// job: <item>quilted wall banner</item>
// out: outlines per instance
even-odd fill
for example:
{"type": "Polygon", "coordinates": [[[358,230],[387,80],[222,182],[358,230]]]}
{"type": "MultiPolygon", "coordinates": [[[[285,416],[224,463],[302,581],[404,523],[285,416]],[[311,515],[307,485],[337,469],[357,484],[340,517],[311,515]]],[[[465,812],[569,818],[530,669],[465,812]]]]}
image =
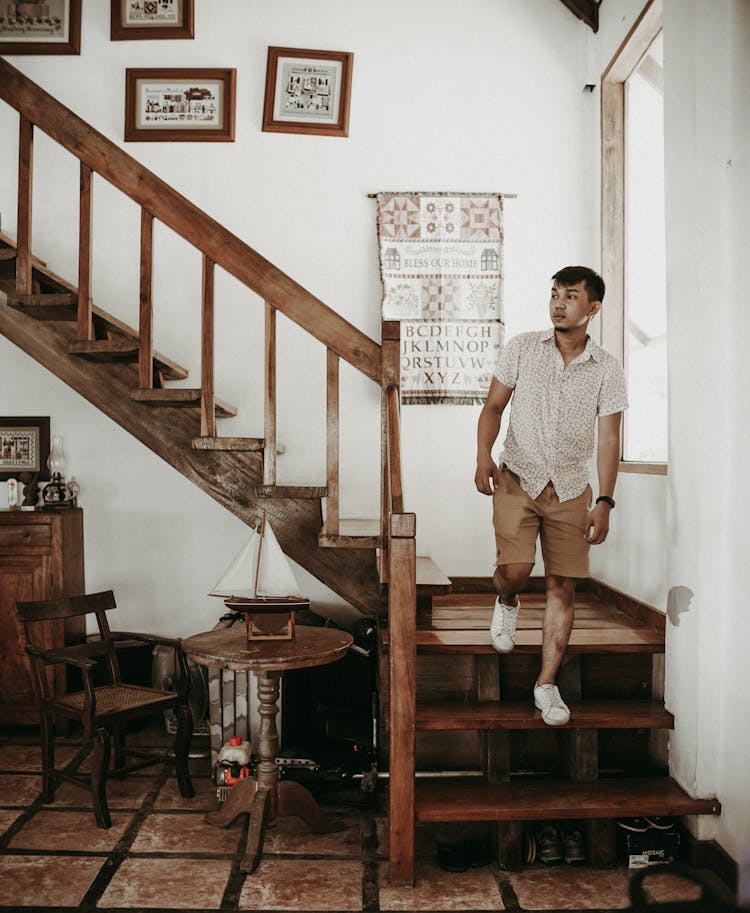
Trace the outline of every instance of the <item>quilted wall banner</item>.
{"type": "Polygon", "coordinates": [[[502,279],[503,201],[502,194],[420,193],[381,193],[376,195],[380,267],[383,286],[382,319],[401,321],[401,397],[404,404],[440,403],[483,404],[503,341],[502,279]]]}

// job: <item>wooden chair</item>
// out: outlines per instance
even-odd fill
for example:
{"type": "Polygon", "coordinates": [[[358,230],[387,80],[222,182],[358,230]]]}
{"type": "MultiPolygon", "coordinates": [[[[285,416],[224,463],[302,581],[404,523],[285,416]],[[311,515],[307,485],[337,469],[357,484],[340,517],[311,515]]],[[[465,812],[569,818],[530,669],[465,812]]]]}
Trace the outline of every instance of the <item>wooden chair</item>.
{"type": "Polygon", "coordinates": [[[181,795],[189,799],[195,794],[188,771],[188,751],[194,725],[187,701],[189,680],[187,663],[180,640],[127,632],[110,632],[105,612],[116,607],[113,591],[42,601],[16,603],[17,616],[24,628],[27,642],[26,651],[32,663],[40,715],[44,802],[52,802],[58,781],[68,781],[91,791],[96,822],[100,828],[110,828],[111,820],[106,795],[107,776],[122,778],[128,773],[163,760],[164,756],[125,748],[122,725],[130,720],[173,709],[177,719],[175,754],[176,773],[181,795]],[[175,649],[175,692],[122,683],[116,650],[116,643],[123,640],[168,645],[175,649]],[[55,768],[55,726],[64,719],[80,722],[92,749],[91,775],[77,774],[77,768],[84,755],[66,769],[55,768]],[[95,615],[99,630],[99,638],[75,645],[48,650],[38,646],[40,630],[52,623],[89,614],[95,615]],[[81,672],[83,691],[54,694],[50,686],[53,670],[49,667],[63,663],[81,672]],[[102,667],[107,683],[94,685],[93,670],[102,667]],[[126,766],[126,755],[142,759],[126,766]],[[114,765],[109,767],[112,746],[114,750],[114,765]]]}

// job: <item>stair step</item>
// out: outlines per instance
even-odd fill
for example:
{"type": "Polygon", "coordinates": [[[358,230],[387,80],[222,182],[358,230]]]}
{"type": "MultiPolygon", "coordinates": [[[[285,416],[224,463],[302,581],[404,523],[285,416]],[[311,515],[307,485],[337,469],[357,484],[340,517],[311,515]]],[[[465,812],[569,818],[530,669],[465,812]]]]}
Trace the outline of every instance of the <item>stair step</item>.
{"type": "Polygon", "coordinates": [[[5,261],[15,259],[17,255],[16,250],[11,248],[0,248],[0,261],[5,261]]]}
{"type": "Polygon", "coordinates": [[[467,779],[432,778],[415,782],[415,815],[417,821],[521,821],[632,817],[637,816],[673,816],[699,814],[720,814],[721,806],[715,798],[693,799],[670,777],[585,781],[572,780],[489,783],[467,779]]]}
{"type": "Polygon", "coordinates": [[[352,519],[339,519],[339,530],[337,534],[328,533],[325,528],[320,533],[318,537],[318,544],[322,547],[366,549],[371,548],[380,548],[382,543],[380,531],[380,522],[376,519],[352,519]]]}
{"type": "Polygon", "coordinates": [[[6,294],[8,305],[37,320],[72,321],[77,320],[77,296],[72,293],[37,293],[20,295],[9,290],[6,294]]]}
{"type": "Polygon", "coordinates": [[[416,560],[416,580],[418,596],[436,596],[450,593],[453,585],[451,580],[434,561],[430,556],[418,556],[416,560]]]}
{"type": "Polygon", "coordinates": [[[261,438],[239,437],[198,437],[193,439],[192,444],[192,448],[196,450],[209,451],[257,452],[264,450],[264,440],[261,438]]]}
{"type": "Polygon", "coordinates": [[[323,498],[327,496],[327,487],[303,486],[260,485],[256,487],[256,494],[261,497],[274,498],[291,498],[314,499],[323,498]]]}
{"type": "Polygon", "coordinates": [[[77,355],[94,361],[107,362],[134,362],[138,359],[139,346],[136,340],[121,338],[111,339],[77,340],[71,343],[68,350],[70,354],[77,355]]]}
{"type": "MultiPolygon", "coordinates": [[[[154,388],[152,389],[136,389],[131,392],[131,399],[152,407],[169,407],[180,408],[201,407],[201,390],[192,388],[154,388]]],[[[215,397],[215,409],[217,417],[234,417],[237,413],[237,408],[215,397]]]]}
{"type": "MultiPolygon", "coordinates": [[[[520,729],[549,729],[542,720],[540,711],[536,710],[530,698],[528,701],[482,701],[464,702],[450,701],[417,703],[416,728],[421,731],[520,729]]],[[[587,700],[578,702],[568,702],[571,712],[571,721],[559,729],[673,729],[675,719],[664,707],[662,702],[646,700],[587,700]]]]}

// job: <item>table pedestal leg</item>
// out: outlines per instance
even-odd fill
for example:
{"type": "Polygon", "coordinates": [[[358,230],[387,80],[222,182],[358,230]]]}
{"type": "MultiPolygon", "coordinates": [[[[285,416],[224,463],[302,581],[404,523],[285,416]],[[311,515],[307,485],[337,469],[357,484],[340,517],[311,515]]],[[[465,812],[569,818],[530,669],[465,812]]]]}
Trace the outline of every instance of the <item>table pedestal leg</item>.
{"type": "Polygon", "coordinates": [[[311,794],[301,785],[293,781],[279,781],[279,769],[275,762],[279,749],[277,722],[280,672],[264,672],[257,675],[260,721],[259,735],[257,776],[241,780],[233,786],[229,796],[220,809],[205,816],[206,822],[219,827],[227,827],[241,814],[250,814],[247,850],[240,869],[244,872],[253,872],[257,869],[262,853],[265,828],[280,816],[296,815],[302,818],[315,833],[329,833],[340,830],[342,826],[329,821],[311,794]]]}

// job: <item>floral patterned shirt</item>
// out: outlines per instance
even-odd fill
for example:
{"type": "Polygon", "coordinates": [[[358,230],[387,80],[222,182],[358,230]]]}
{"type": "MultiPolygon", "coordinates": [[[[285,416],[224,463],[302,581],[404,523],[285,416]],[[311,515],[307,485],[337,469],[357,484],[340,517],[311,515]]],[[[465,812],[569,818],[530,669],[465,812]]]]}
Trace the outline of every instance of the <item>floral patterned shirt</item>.
{"type": "Polygon", "coordinates": [[[584,491],[589,481],[588,463],[593,453],[596,418],[620,412],[628,407],[624,371],[614,357],[588,338],[584,351],[565,367],[562,356],[555,343],[553,327],[545,331],[523,333],[509,340],[502,351],[495,373],[500,382],[512,389],[510,424],[499,460],[518,476],[522,487],[530,497],[536,498],[551,480],[561,502],[573,499],[584,491]]]}

